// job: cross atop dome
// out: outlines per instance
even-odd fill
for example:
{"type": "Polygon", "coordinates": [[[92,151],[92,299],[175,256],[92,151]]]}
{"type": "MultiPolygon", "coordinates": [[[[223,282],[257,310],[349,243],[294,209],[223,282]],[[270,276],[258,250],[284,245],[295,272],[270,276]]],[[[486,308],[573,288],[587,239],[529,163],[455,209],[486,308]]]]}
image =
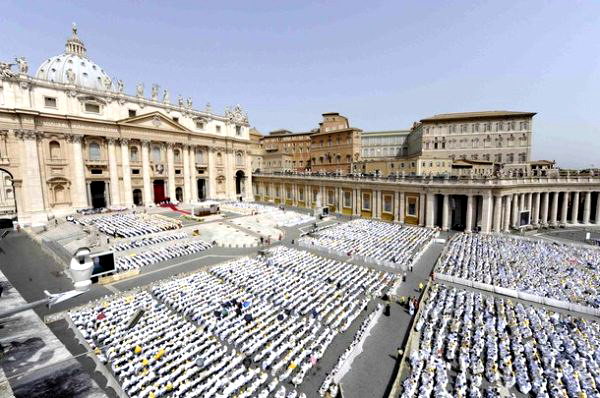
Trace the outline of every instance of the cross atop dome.
{"type": "Polygon", "coordinates": [[[78,29],[76,23],[73,22],[72,27],[72,35],[67,41],[65,47],[65,52],[69,54],[75,54],[86,58],[86,49],[84,44],[79,38],[77,34],[78,29]]]}

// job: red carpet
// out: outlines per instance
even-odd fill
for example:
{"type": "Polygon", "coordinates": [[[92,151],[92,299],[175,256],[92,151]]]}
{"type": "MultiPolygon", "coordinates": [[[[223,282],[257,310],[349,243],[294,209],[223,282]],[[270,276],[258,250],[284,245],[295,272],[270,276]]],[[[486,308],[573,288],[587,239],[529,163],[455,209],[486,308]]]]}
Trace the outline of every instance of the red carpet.
{"type": "Polygon", "coordinates": [[[191,214],[189,211],[181,210],[177,208],[174,204],[169,203],[167,204],[161,204],[160,207],[167,208],[169,208],[174,211],[177,212],[188,215],[191,214]]]}

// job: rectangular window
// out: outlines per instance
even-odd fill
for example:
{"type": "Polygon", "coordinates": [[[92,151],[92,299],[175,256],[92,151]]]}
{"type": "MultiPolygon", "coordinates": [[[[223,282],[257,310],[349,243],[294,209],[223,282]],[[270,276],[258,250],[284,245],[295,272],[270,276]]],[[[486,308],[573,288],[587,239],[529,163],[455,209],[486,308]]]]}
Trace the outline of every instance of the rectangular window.
{"type": "Polygon", "coordinates": [[[328,193],[328,205],[334,205],[335,201],[335,194],[333,190],[329,190],[328,193]]]}
{"type": "Polygon", "coordinates": [[[136,115],[136,110],[130,109],[129,108],[128,113],[129,117],[135,117],[136,115]]]}
{"type": "Polygon", "coordinates": [[[304,201],[304,192],[303,188],[299,188],[298,191],[299,200],[302,201],[304,201]]]}
{"type": "Polygon", "coordinates": [[[313,190],[313,195],[312,200],[313,202],[317,202],[318,195],[318,191],[317,190],[313,190]]]}
{"type": "Polygon", "coordinates": [[[343,207],[347,208],[351,208],[352,206],[352,200],[351,191],[344,191],[343,194],[343,207]]]}
{"type": "Polygon", "coordinates": [[[179,122],[179,117],[173,117],[172,120],[177,123],[179,122]]]}
{"type": "Polygon", "coordinates": [[[418,199],[415,197],[407,197],[406,200],[406,215],[414,217],[418,216],[417,215],[417,203],[418,199]]]}
{"type": "Polygon", "coordinates": [[[200,130],[203,130],[204,128],[204,123],[200,121],[196,121],[196,128],[200,130]]]}
{"type": "Polygon", "coordinates": [[[95,113],[100,113],[100,106],[96,104],[90,103],[86,103],[85,106],[85,110],[86,112],[95,113]]]}
{"type": "Polygon", "coordinates": [[[236,134],[237,136],[241,136],[241,126],[236,126],[236,134]]]}
{"type": "Polygon", "coordinates": [[[386,194],[384,194],[383,197],[383,212],[386,213],[392,213],[393,211],[392,209],[393,199],[392,195],[386,194]]]}
{"type": "Polygon", "coordinates": [[[138,169],[132,169],[131,171],[133,175],[138,175],[140,174],[140,170],[138,169]]]}
{"type": "Polygon", "coordinates": [[[369,193],[362,193],[362,210],[367,211],[371,211],[371,194],[369,193]]]}
{"type": "Polygon", "coordinates": [[[221,127],[222,126],[218,125],[216,127],[216,132],[219,133],[221,132],[221,127]]]}
{"type": "Polygon", "coordinates": [[[91,172],[91,174],[102,174],[102,169],[92,169],[91,172]]]}
{"type": "Polygon", "coordinates": [[[175,174],[180,175],[181,174],[181,170],[180,169],[176,169],[175,172],[175,174]]]}
{"type": "Polygon", "coordinates": [[[57,108],[57,102],[56,98],[52,97],[44,97],[44,103],[45,107],[56,108],[57,108]]]}

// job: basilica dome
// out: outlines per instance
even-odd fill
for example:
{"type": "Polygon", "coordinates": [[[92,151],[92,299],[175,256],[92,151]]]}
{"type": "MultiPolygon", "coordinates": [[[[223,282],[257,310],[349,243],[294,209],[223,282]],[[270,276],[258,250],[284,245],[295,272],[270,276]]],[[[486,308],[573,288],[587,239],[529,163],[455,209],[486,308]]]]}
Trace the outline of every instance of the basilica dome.
{"type": "Polygon", "coordinates": [[[50,58],[44,61],[38,69],[36,73],[37,78],[57,83],[72,84],[83,87],[96,90],[113,90],[112,81],[106,72],[99,66],[87,57],[85,45],[79,38],[77,34],[77,28],[74,23],[72,30],[72,36],[67,40],[64,53],[50,58]]]}

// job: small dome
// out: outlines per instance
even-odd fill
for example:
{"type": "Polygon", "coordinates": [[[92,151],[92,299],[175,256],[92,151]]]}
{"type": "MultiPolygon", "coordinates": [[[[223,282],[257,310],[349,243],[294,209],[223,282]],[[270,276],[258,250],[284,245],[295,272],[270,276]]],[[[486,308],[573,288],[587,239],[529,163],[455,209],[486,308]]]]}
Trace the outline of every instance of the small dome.
{"type": "Polygon", "coordinates": [[[71,38],[67,40],[65,53],[50,58],[43,62],[36,72],[37,78],[53,82],[76,85],[97,90],[113,90],[112,81],[102,68],[93,62],[87,57],[85,45],[77,36],[77,28],[73,24],[73,34],[71,38]]]}

